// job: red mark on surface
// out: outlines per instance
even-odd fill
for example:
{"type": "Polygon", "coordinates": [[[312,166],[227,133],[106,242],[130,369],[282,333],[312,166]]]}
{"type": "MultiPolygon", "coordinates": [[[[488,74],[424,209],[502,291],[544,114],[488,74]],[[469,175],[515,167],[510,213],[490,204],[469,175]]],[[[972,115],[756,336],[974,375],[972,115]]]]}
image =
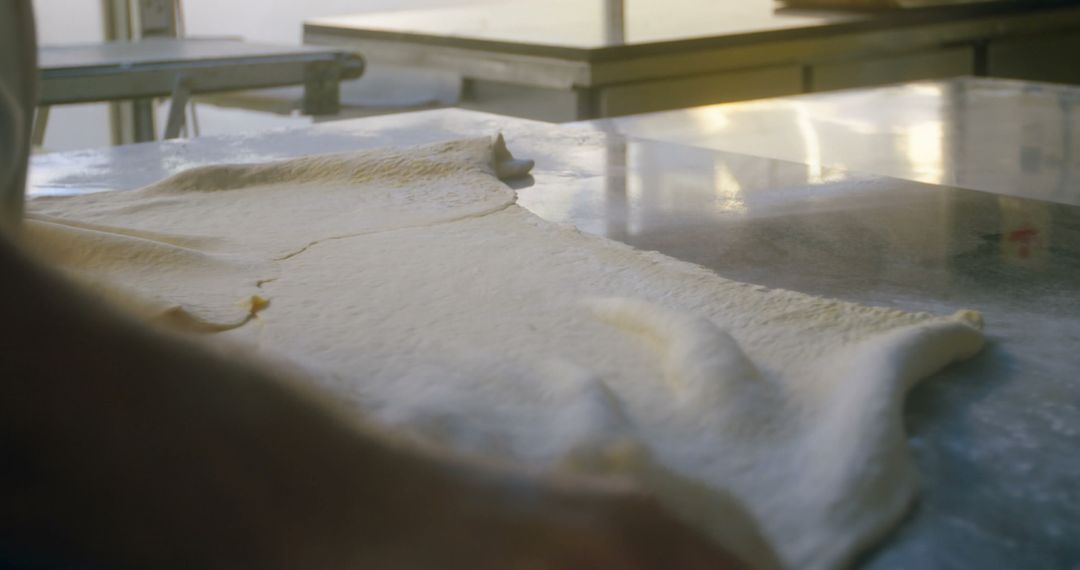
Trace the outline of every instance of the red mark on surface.
{"type": "Polygon", "coordinates": [[[1022,226],[1021,228],[1012,231],[1007,234],[1006,239],[1010,242],[1017,244],[1017,253],[1020,258],[1028,258],[1031,254],[1031,247],[1037,239],[1039,232],[1038,230],[1029,226],[1022,226]]]}

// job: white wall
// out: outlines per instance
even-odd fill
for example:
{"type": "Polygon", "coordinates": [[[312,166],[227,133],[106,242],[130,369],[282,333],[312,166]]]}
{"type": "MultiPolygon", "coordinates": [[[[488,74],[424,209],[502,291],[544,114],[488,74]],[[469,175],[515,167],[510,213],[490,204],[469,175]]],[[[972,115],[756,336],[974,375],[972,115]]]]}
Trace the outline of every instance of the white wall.
{"type": "MultiPolygon", "coordinates": [[[[100,0],[33,0],[36,19],[38,42],[42,44],[77,43],[97,42],[102,40],[103,34],[100,0]]],[[[59,106],[51,110],[46,146],[68,149],[102,146],[109,144],[109,130],[106,105],[102,104],[59,106]]]]}
{"type": "Polygon", "coordinates": [[[101,41],[103,35],[100,0],[33,0],[37,26],[38,41],[43,44],[74,43],[101,41]]]}

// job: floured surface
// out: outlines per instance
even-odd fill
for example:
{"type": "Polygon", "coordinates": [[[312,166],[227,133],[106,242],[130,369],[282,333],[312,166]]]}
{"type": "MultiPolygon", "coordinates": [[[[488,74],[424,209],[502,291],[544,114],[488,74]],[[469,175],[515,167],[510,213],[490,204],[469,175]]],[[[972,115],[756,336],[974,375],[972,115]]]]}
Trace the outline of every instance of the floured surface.
{"type": "MultiPolygon", "coordinates": [[[[292,359],[353,406],[398,428],[453,448],[546,468],[621,473],[639,480],[685,517],[716,535],[729,532],[728,492],[746,507],[789,568],[826,568],[840,565],[897,521],[915,493],[916,483],[902,431],[899,408],[906,388],[947,363],[973,355],[983,342],[969,317],[944,318],[866,307],[728,281],[702,268],[550,224],[500,198],[507,192],[486,169],[447,168],[417,196],[417,217],[394,191],[410,193],[410,182],[383,182],[373,190],[367,174],[351,189],[370,198],[358,223],[342,215],[327,227],[308,216],[350,202],[342,184],[305,180],[294,189],[312,204],[298,209],[286,182],[239,188],[248,197],[224,202],[257,210],[253,218],[291,226],[277,236],[269,226],[251,237],[250,251],[285,258],[275,264],[281,274],[259,288],[270,303],[256,320],[228,334],[255,344],[268,356],[292,359]],[[456,197],[476,194],[463,209],[456,197]],[[428,204],[445,193],[451,204],[428,204]]],[[[205,196],[185,185],[167,188],[169,210],[192,210],[170,218],[170,232],[218,236],[242,250],[247,238],[237,226],[208,226],[205,196]]],[[[78,215],[110,212],[108,221],[120,226],[137,200],[100,195],[90,207],[76,201],[78,215]]],[[[742,555],[766,563],[760,550],[744,541],[730,546],[742,555]]],[[[63,200],[46,204],[53,215],[65,210],[63,200]]]]}

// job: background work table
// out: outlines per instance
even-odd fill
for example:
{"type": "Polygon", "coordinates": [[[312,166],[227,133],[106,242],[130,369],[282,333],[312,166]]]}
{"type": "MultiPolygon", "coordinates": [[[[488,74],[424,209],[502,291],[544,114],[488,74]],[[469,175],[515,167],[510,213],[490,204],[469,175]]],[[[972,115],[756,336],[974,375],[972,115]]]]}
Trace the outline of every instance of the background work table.
{"type": "Polygon", "coordinates": [[[1057,3],[998,2],[887,12],[849,12],[779,9],[773,0],[632,0],[521,0],[509,2],[318,18],[304,22],[304,42],[358,51],[374,64],[389,64],[454,72],[464,78],[463,103],[476,109],[557,122],[614,116],[722,102],[959,75],[983,75],[1047,81],[1080,82],[1080,71],[1072,55],[1080,51],[1080,6],[1057,3]]]}
{"type": "Polygon", "coordinates": [[[860,561],[860,567],[878,569],[935,568],[1073,568],[1080,560],[1080,493],[1076,484],[1080,443],[1080,353],[1080,207],[852,172],[824,164],[809,165],[658,142],[627,140],[617,135],[458,110],[442,110],[346,121],[252,136],[214,137],[34,156],[31,174],[32,194],[131,189],[193,166],[224,162],[258,162],[291,156],[413,144],[503,132],[516,155],[537,160],[533,178],[519,188],[519,203],[544,218],[707,266],[724,277],[863,303],[946,314],[965,307],[983,311],[990,344],[980,356],[923,382],[910,396],[904,413],[909,442],[924,482],[919,507],[882,547],[860,561]]]}

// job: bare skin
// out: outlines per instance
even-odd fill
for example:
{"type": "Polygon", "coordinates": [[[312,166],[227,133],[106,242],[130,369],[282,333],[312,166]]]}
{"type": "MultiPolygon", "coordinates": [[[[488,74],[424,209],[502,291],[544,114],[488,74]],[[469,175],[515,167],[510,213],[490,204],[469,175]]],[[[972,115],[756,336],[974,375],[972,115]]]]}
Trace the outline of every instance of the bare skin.
{"type": "Polygon", "coordinates": [[[0,238],[0,423],[0,451],[11,466],[1,474],[6,515],[0,519],[0,533],[39,548],[62,548],[83,559],[107,561],[111,567],[334,568],[736,568],[739,562],[664,513],[652,500],[613,483],[590,481],[551,481],[487,466],[474,465],[409,446],[338,415],[316,397],[254,364],[238,362],[196,342],[144,326],[108,309],[20,254],[10,241],[0,238]]]}

